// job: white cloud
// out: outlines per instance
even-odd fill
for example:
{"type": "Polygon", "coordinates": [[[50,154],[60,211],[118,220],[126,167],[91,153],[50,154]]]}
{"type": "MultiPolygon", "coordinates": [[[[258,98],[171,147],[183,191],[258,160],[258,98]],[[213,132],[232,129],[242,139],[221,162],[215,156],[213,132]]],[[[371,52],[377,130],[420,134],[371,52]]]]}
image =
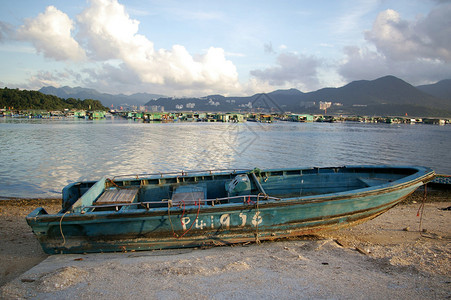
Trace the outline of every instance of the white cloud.
{"type": "Polygon", "coordinates": [[[391,9],[381,12],[374,21],[372,29],[365,32],[365,38],[370,44],[361,47],[349,46],[344,49],[345,59],[339,64],[338,71],[347,81],[365,79],[373,79],[390,74],[401,78],[414,85],[433,82],[451,77],[451,19],[451,4],[445,3],[437,6],[425,16],[420,16],[413,20],[403,20],[399,13],[391,9]]]}
{"type": "Polygon", "coordinates": [[[394,75],[414,85],[434,82],[451,77],[451,65],[436,60],[424,59],[418,59],[413,61],[401,60],[393,60],[386,57],[382,54],[367,48],[347,47],[345,50],[346,58],[339,67],[338,72],[348,81],[359,80],[363,79],[370,80],[389,75],[394,75]]]}
{"type": "Polygon", "coordinates": [[[138,33],[139,22],[130,18],[124,7],[115,0],[91,0],[91,6],[82,12],[78,17],[80,28],[80,37],[87,39],[91,57],[98,60],[119,59],[131,70],[135,72],[142,82],[161,85],[166,84],[178,89],[194,86],[201,88],[216,89],[220,91],[235,90],[239,87],[237,70],[233,63],[225,58],[224,49],[211,47],[204,54],[193,57],[182,45],[175,45],[169,50],[163,49],[155,50],[154,45],[148,38],[138,33]]]}
{"type": "Polygon", "coordinates": [[[299,55],[294,53],[283,53],[278,55],[276,65],[262,70],[253,70],[249,73],[260,81],[266,82],[270,85],[276,87],[283,87],[289,85],[297,87],[306,90],[311,90],[318,87],[319,83],[318,76],[318,69],[322,64],[321,60],[312,56],[299,55]]]}
{"type": "MultiPolygon", "coordinates": [[[[143,51],[147,49],[153,50],[153,43],[147,40],[144,36],[136,34],[140,23],[136,20],[130,19],[123,6],[116,1],[104,0],[90,0],[91,6],[86,9],[77,17],[80,30],[79,37],[87,39],[88,43],[89,52],[93,59],[104,60],[119,58],[130,49],[137,48],[134,52],[143,51]]],[[[145,55],[150,53],[140,53],[140,55],[145,55]]]]}
{"type": "Polygon", "coordinates": [[[387,63],[386,58],[382,55],[374,51],[372,51],[367,48],[360,48],[353,46],[349,46],[344,49],[345,54],[345,58],[340,67],[339,68],[339,73],[348,80],[373,79],[390,74],[390,67],[387,63]]]}
{"type": "Polygon", "coordinates": [[[68,59],[77,61],[85,59],[85,52],[76,41],[72,38],[71,33],[73,29],[73,23],[67,15],[57,9],[53,6],[48,6],[45,12],[40,14],[35,19],[27,19],[24,24],[18,29],[17,33],[19,39],[30,40],[36,48],[38,52],[42,52],[45,57],[52,58],[56,60],[66,60],[68,59]]]}
{"type": "MultiPolygon", "coordinates": [[[[210,47],[202,53],[194,55],[190,54],[184,46],[176,44],[169,49],[155,49],[154,43],[145,36],[139,33],[139,20],[131,19],[124,7],[115,0],[90,0],[87,8],[77,16],[77,23],[73,22],[66,14],[51,6],[47,7],[44,13],[39,14],[36,18],[25,20],[24,24],[17,31],[17,37],[22,40],[30,41],[38,53],[42,53],[46,57],[61,61],[79,61],[90,57],[83,72],[77,71],[77,76],[73,79],[82,84],[103,86],[107,90],[115,89],[119,86],[133,93],[135,87],[141,90],[145,90],[144,86],[169,94],[173,91],[190,94],[202,94],[206,92],[236,92],[241,89],[236,68],[232,61],[227,59],[226,55],[243,56],[238,53],[226,54],[222,48],[210,47]],[[77,34],[75,40],[70,34],[76,30],[77,34]],[[106,82],[105,78],[112,79],[106,82]]],[[[43,73],[37,73],[30,79],[33,85],[41,81],[45,84],[55,81],[44,78],[43,73]]],[[[0,41],[6,38],[8,24],[0,23],[0,41]]],[[[199,14],[196,18],[206,18],[215,17],[214,14],[199,14]]],[[[78,65],[78,71],[82,65],[78,65]]]]}
{"type": "Polygon", "coordinates": [[[389,9],[380,13],[377,17],[370,31],[365,32],[365,38],[376,46],[379,52],[394,60],[436,59],[448,62],[451,62],[451,4],[440,5],[429,13],[425,18],[420,18],[414,21],[403,20],[397,11],[389,9]]]}
{"type": "Polygon", "coordinates": [[[29,77],[26,85],[22,85],[21,88],[29,89],[33,90],[37,90],[44,86],[48,86],[61,87],[61,81],[68,78],[69,74],[65,72],[51,71],[47,70],[45,71],[39,71],[35,73],[29,77]]]}

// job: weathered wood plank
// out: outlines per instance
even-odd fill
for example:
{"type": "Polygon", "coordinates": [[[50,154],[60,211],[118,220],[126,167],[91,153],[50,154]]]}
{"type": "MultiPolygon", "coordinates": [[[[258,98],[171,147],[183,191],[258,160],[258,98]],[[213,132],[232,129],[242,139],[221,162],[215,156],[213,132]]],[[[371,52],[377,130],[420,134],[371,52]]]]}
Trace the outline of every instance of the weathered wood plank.
{"type": "Polygon", "coordinates": [[[134,200],[138,192],[138,189],[116,189],[112,190],[108,190],[104,192],[94,204],[96,205],[107,204],[132,203],[134,200]]]}
{"type": "Polygon", "coordinates": [[[198,200],[204,200],[205,198],[206,191],[204,186],[180,186],[174,192],[172,196],[172,203],[174,206],[178,205],[182,202],[186,205],[194,205],[200,201],[198,200]]]}
{"type": "Polygon", "coordinates": [[[205,198],[204,193],[203,191],[200,192],[187,192],[177,193],[173,195],[172,200],[173,205],[179,205],[181,201],[182,202],[186,205],[194,205],[194,204],[199,202],[199,200],[203,200],[205,198]]]}

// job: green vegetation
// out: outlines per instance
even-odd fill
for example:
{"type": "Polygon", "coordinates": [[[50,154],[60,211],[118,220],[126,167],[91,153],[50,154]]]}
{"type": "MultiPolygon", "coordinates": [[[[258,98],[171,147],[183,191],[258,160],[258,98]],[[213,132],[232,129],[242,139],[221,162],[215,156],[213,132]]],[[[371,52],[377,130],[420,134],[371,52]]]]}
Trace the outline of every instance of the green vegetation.
{"type": "Polygon", "coordinates": [[[53,110],[76,109],[83,110],[101,110],[108,111],[107,107],[103,106],[99,100],[87,99],[83,100],[71,98],[64,99],[51,95],[47,95],[37,91],[22,90],[16,89],[9,89],[5,87],[4,89],[0,89],[0,108],[20,110],[33,110],[38,109],[50,111],[53,110]]]}

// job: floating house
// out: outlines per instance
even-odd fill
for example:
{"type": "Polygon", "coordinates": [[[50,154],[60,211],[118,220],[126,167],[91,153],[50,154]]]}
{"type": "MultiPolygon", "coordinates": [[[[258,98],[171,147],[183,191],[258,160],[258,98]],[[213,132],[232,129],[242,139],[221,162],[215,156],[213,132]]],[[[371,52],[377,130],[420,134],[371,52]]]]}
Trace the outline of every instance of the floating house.
{"type": "Polygon", "coordinates": [[[442,125],[445,125],[446,123],[447,122],[443,119],[426,118],[424,118],[423,121],[424,124],[442,125]]]}
{"type": "Polygon", "coordinates": [[[105,117],[105,111],[91,111],[87,113],[89,117],[89,119],[104,119],[105,117]]]}

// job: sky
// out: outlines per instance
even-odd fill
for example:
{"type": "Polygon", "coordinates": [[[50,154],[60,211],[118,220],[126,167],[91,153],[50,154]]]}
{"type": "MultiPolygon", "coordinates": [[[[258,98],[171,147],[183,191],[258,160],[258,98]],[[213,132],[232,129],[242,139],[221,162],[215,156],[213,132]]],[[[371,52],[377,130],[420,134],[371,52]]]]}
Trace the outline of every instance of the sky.
{"type": "Polygon", "coordinates": [[[339,87],[355,80],[371,80],[388,75],[394,75],[414,85],[428,84],[451,78],[451,1],[437,0],[318,0],[314,1],[298,0],[196,0],[190,1],[164,0],[17,0],[2,2],[0,13],[0,87],[38,90],[43,86],[92,88],[104,93],[125,94],[144,92],[178,97],[217,94],[237,96],[294,88],[307,92],[326,87],[339,87]]]}

